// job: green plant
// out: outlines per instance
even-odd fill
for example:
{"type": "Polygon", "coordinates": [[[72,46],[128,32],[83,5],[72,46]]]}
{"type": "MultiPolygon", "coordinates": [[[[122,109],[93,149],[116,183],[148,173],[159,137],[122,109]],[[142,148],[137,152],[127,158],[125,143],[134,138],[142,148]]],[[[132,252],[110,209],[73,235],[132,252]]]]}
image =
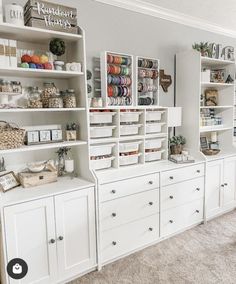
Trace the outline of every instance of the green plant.
{"type": "Polygon", "coordinates": [[[55,55],[60,56],[64,54],[65,54],[66,46],[65,42],[62,40],[58,38],[51,40],[50,43],[50,51],[55,55]]]}
{"type": "Polygon", "coordinates": [[[169,142],[170,146],[185,145],[186,143],[186,139],[181,135],[177,135],[179,136],[174,136],[169,139],[169,142]]]}
{"type": "Polygon", "coordinates": [[[198,44],[199,43],[194,43],[192,46],[192,48],[200,52],[201,52],[202,56],[211,56],[211,50],[208,42],[201,42],[198,44]]]}

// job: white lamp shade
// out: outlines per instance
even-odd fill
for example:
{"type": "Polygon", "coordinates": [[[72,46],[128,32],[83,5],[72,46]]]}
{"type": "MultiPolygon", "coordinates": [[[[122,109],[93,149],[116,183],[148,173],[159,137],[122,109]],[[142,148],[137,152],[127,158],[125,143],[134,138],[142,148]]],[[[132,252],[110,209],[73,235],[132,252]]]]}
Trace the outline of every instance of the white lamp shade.
{"type": "Polygon", "coordinates": [[[182,108],[180,107],[169,107],[168,110],[168,127],[178,127],[182,125],[182,108]]]}

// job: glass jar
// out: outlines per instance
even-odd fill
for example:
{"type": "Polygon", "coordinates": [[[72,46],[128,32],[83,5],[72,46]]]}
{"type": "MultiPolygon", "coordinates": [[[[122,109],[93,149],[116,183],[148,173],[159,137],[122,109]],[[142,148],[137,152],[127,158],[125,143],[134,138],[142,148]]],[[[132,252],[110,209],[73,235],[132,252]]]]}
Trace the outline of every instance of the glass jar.
{"type": "Polygon", "coordinates": [[[41,101],[42,90],[41,90],[37,87],[31,87],[29,88],[28,103],[28,107],[31,108],[42,108],[43,106],[42,99],[41,101]]]}
{"type": "Polygon", "coordinates": [[[58,90],[54,95],[49,98],[49,108],[63,108],[63,101],[62,97],[59,92],[58,90]]]}
{"type": "Polygon", "coordinates": [[[2,92],[7,93],[13,93],[13,88],[12,83],[11,81],[3,80],[1,82],[1,88],[2,92]]]}
{"type": "Polygon", "coordinates": [[[75,91],[73,89],[69,89],[64,93],[63,98],[63,102],[64,108],[76,108],[76,100],[75,91]]]}
{"type": "Polygon", "coordinates": [[[21,94],[22,92],[22,87],[21,82],[17,81],[12,81],[13,93],[21,94]]]}
{"type": "Polygon", "coordinates": [[[43,107],[45,108],[49,108],[49,99],[54,96],[55,96],[56,92],[57,94],[57,89],[54,83],[52,82],[45,82],[44,85],[44,91],[43,91],[41,99],[42,99],[43,107]]]}

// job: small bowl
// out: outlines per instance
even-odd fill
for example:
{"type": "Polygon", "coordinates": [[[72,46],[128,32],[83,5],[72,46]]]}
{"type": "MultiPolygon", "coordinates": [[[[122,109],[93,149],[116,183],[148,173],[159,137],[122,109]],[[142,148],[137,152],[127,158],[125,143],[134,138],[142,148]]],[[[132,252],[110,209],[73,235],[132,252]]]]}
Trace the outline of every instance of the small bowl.
{"type": "Polygon", "coordinates": [[[27,166],[30,172],[35,173],[39,173],[43,171],[44,170],[46,165],[45,164],[44,162],[43,164],[41,163],[39,164],[28,164],[27,166]]]}

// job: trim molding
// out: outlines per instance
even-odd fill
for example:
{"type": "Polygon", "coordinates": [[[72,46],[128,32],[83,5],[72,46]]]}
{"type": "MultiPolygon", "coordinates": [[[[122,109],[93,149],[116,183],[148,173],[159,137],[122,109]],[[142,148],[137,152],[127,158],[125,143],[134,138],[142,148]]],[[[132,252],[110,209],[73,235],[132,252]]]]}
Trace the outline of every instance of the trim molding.
{"type": "Polygon", "coordinates": [[[141,0],[94,0],[94,1],[109,5],[114,6],[135,12],[148,15],[154,17],[166,20],[187,26],[198,29],[222,35],[233,38],[236,38],[236,31],[230,29],[224,28],[220,26],[205,20],[185,14],[168,9],[149,3],[145,2],[141,0]]]}

